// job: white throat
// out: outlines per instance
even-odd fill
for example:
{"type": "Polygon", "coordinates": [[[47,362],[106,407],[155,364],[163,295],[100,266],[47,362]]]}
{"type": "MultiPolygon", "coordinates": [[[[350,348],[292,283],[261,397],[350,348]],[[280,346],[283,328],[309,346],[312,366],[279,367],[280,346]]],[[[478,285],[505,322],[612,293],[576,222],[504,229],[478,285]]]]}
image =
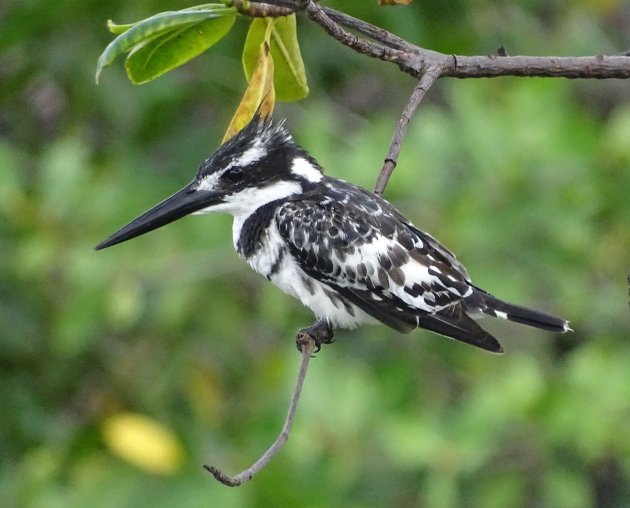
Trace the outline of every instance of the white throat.
{"type": "Polygon", "coordinates": [[[302,192],[302,186],[297,182],[280,181],[270,184],[265,187],[254,187],[245,189],[238,193],[231,196],[226,197],[224,202],[201,210],[194,213],[226,212],[231,214],[236,218],[243,216],[248,217],[262,206],[277,200],[285,198],[302,192]]]}
{"type": "Polygon", "coordinates": [[[231,214],[237,219],[241,217],[245,218],[253,213],[262,206],[268,203],[294,195],[302,192],[302,188],[301,184],[295,181],[279,181],[262,188],[251,188],[245,189],[237,194],[226,197],[224,202],[217,205],[213,205],[195,212],[193,214],[203,214],[215,212],[226,212],[231,214]]]}
{"type": "Polygon", "coordinates": [[[224,202],[195,212],[195,214],[202,214],[214,212],[227,212],[234,216],[233,229],[233,241],[236,248],[241,229],[247,218],[254,213],[261,207],[271,202],[288,197],[292,195],[301,193],[303,191],[301,184],[295,181],[279,181],[262,188],[249,188],[242,191],[237,194],[227,197],[224,202]]]}

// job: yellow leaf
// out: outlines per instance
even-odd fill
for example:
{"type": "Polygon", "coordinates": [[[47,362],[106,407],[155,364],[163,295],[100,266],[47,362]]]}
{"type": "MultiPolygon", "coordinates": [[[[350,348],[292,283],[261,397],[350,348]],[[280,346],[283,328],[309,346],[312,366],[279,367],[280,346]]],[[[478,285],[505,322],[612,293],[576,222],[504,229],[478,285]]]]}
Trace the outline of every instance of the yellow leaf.
{"type": "Polygon", "coordinates": [[[257,64],[249,82],[248,86],[227,130],[222,142],[224,143],[235,135],[250,122],[257,110],[262,117],[272,116],[275,103],[274,72],[274,66],[273,59],[270,53],[268,41],[263,41],[260,46],[260,51],[257,64]]]}
{"type": "Polygon", "coordinates": [[[182,465],[184,454],[183,450],[178,440],[171,430],[159,423],[143,415],[132,413],[119,413],[107,419],[103,425],[104,440],[113,453],[142,469],[155,474],[170,475],[176,473],[182,465]]]}
{"type": "Polygon", "coordinates": [[[223,419],[225,415],[225,408],[224,403],[225,399],[220,381],[213,373],[207,370],[195,369],[190,372],[189,382],[187,384],[189,398],[198,416],[205,422],[214,425],[219,424],[223,419]]]}

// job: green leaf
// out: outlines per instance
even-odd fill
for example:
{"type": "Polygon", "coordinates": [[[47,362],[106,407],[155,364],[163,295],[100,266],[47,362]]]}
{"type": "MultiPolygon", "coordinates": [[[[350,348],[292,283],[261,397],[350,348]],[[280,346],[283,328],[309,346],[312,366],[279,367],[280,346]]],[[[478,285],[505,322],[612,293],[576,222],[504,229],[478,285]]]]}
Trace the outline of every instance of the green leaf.
{"type": "Polygon", "coordinates": [[[102,70],[109,65],[120,55],[129,51],[139,44],[145,44],[169,31],[174,31],[213,18],[224,16],[233,17],[236,12],[235,8],[227,8],[221,4],[208,4],[205,9],[194,8],[177,11],[170,11],[157,14],[132,25],[117,25],[108,21],[108,28],[115,33],[121,33],[106,48],[99,58],[95,75],[95,79],[97,83],[102,70]]]}
{"type": "Polygon", "coordinates": [[[107,29],[112,33],[116,35],[119,35],[123,33],[133,27],[137,23],[125,24],[117,24],[112,21],[113,20],[108,20],[107,23],[107,29]]]}
{"type": "MultiPolygon", "coordinates": [[[[224,10],[224,6],[227,5],[225,1],[221,4],[215,4],[211,3],[199,5],[177,11],[179,13],[204,11],[209,12],[215,12],[218,10],[224,10]]],[[[131,28],[141,22],[125,24],[116,24],[111,20],[107,20],[107,28],[112,34],[118,35],[123,33],[131,28]]],[[[152,18],[147,18],[145,21],[152,18]]]]}
{"type": "MultiPolygon", "coordinates": [[[[295,14],[288,17],[276,18],[271,32],[270,49],[275,67],[274,83],[278,101],[295,101],[306,97],[309,91],[303,62],[297,38],[295,14]]],[[[255,71],[260,50],[260,44],[264,41],[267,25],[271,20],[264,18],[257,18],[253,20],[247,35],[243,52],[243,65],[248,82],[255,71]]]]}
{"type": "Polygon", "coordinates": [[[215,44],[229,32],[235,22],[235,15],[231,15],[212,19],[208,19],[200,23],[185,26],[177,30],[170,31],[144,44],[137,46],[132,51],[125,61],[125,66],[129,79],[135,84],[146,83],[194,58],[215,44]]]}

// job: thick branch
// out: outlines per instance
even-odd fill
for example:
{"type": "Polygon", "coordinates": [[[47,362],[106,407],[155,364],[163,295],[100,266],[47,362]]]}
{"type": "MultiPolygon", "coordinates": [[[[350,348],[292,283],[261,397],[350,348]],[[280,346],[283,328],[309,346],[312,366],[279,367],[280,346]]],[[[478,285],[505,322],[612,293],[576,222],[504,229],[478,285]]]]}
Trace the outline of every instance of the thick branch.
{"type": "Polygon", "coordinates": [[[462,78],[471,78],[509,76],[582,78],[593,78],[597,79],[616,78],[626,79],[630,77],[630,57],[617,55],[613,56],[602,55],[573,57],[513,56],[460,56],[452,55],[449,65],[444,66],[442,76],[462,78]]]}
{"type": "Polygon", "coordinates": [[[278,17],[287,16],[293,13],[300,7],[299,4],[292,0],[275,0],[272,2],[252,2],[248,0],[234,0],[234,5],[237,9],[239,13],[252,17],[278,17]]]}

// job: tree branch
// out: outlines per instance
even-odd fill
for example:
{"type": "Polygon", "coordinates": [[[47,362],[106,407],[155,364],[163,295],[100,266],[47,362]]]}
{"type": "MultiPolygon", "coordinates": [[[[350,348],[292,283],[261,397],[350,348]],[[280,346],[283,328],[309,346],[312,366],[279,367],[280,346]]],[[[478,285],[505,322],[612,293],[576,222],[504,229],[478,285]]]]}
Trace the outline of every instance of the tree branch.
{"type": "Polygon", "coordinates": [[[604,79],[609,78],[630,79],[630,57],[625,54],[608,56],[604,55],[574,57],[540,56],[470,56],[448,55],[416,46],[380,28],[329,8],[322,8],[310,0],[306,7],[307,15],[333,37],[343,44],[365,55],[383,60],[397,63],[404,72],[419,78],[429,68],[438,67],[438,77],[477,78],[507,76],[586,78],[604,79]],[[346,31],[340,25],[353,29],[390,47],[369,43],[346,31]]]}
{"type": "Polygon", "coordinates": [[[414,46],[398,36],[364,21],[341,12],[327,7],[322,7],[323,12],[333,21],[349,29],[354,30],[362,34],[391,48],[406,51],[412,50],[414,46]]]}
{"type": "Polygon", "coordinates": [[[507,76],[586,78],[604,79],[611,78],[630,79],[630,50],[614,55],[602,55],[573,57],[543,56],[500,56],[496,55],[474,56],[449,55],[417,46],[385,30],[331,8],[320,7],[316,0],[266,0],[266,2],[246,2],[242,0],[235,0],[237,5],[247,4],[248,8],[241,11],[245,14],[258,15],[262,12],[270,16],[282,16],[292,12],[305,10],[309,18],[318,24],[330,35],[343,44],[364,55],[396,63],[405,72],[418,78],[429,68],[439,68],[438,77],[480,78],[507,76]],[[378,43],[369,42],[349,32],[342,27],[357,31],[378,43]]]}
{"type": "Polygon", "coordinates": [[[298,6],[293,1],[277,0],[273,2],[252,2],[248,0],[234,0],[233,3],[240,14],[246,15],[252,17],[278,17],[287,16],[293,13],[298,6]]]}
{"type": "Polygon", "coordinates": [[[460,56],[452,55],[449,64],[445,66],[442,72],[442,76],[462,78],[474,78],[508,76],[545,77],[553,77],[597,79],[606,79],[613,78],[626,79],[630,78],[630,57],[618,55],[610,56],[603,55],[574,57],[538,56],[460,56]]]}
{"type": "Polygon", "coordinates": [[[381,196],[396,166],[401,146],[402,140],[405,135],[407,126],[418,105],[425,95],[428,90],[438,78],[437,69],[429,69],[423,75],[416,85],[404,110],[399,120],[392,139],[389,150],[378,178],[375,186],[374,193],[381,196]]]}
{"type": "Polygon", "coordinates": [[[382,194],[396,166],[401,144],[410,118],[427,91],[439,77],[474,78],[508,76],[586,78],[604,79],[611,78],[630,79],[630,57],[627,52],[617,55],[607,56],[603,55],[575,57],[505,56],[494,55],[480,56],[470,56],[448,55],[416,46],[385,30],[329,8],[322,8],[311,0],[306,5],[306,12],[309,18],[320,25],[326,32],[343,44],[362,54],[375,58],[396,63],[402,71],[420,80],[399,120],[387,155],[377,180],[374,192],[378,195],[382,194]],[[373,43],[363,40],[342,28],[342,26],[358,32],[378,42],[373,43]]]}
{"type": "Polygon", "coordinates": [[[233,487],[239,486],[254,477],[273,458],[288,439],[295,415],[308,368],[309,362],[316,347],[316,342],[312,336],[307,334],[302,334],[297,338],[301,347],[301,360],[297,379],[291,400],[287,416],[281,432],[268,450],[250,467],[235,476],[229,476],[215,466],[206,465],[202,466],[217,480],[225,485],[233,487]]]}
{"type": "MultiPolygon", "coordinates": [[[[324,10],[311,0],[306,4],[306,13],[310,19],[314,21],[322,27],[327,33],[340,42],[345,45],[364,55],[387,61],[396,61],[403,55],[402,51],[394,49],[378,44],[371,43],[360,38],[345,30],[328,16],[327,12],[338,13],[331,9],[324,10]]],[[[382,30],[372,27],[376,30],[382,30]]],[[[383,30],[384,33],[389,33],[383,30]]]]}

